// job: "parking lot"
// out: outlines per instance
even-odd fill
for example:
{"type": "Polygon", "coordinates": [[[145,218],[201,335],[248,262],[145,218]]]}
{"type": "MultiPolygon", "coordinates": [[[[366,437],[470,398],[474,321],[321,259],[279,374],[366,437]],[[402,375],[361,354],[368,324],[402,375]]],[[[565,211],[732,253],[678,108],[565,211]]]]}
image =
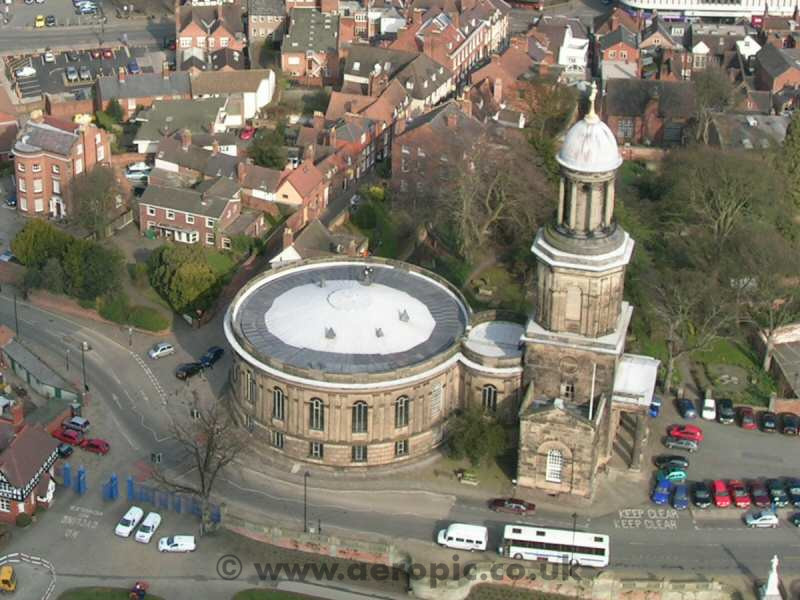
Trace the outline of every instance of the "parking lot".
{"type": "Polygon", "coordinates": [[[38,15],[46,16],[51,15],[55,17],[56,27],[100,23],[104,17],[104,0],[96,0],[99,12],[95,15],[77,15],[71,0],[48,0],[38,3],[34,0],[28,0],[32,3],[16,2],[9,7],[10,26],[21,27],[34,27],[35,20],[38,15]]]}
{"type": "Polygon", "coordinates": [[[47,63],[44,54],[16,58],[10,64],[11,72],[15,74],[18,68],[28,65],[37,70],[35,75],[17,79],[22,97],[27,98],[35,97],[45,93],[54,94],[66,92],[76,92],[78,99],[89,98],[89,89],[97,77],[115,75],[120,68],[124,68],[132,58],[136,59],[143,73],[152,72],[156,69],[155,65],[160,65],[165,58],[163,52],[150,52],[145,48],[123,48],[113,49],[108,46],[102,49],[111,53],[111,58],[104,58],[100,49],[64,52],[53,52],[55,61],[47,63]],[[88,69],[90,78],[69,83],[66,78],[66,70],[70,65],[78,71],[84,66],[88,69]]]}
{"type": "MultiPolygon", "coordinates": [[[[709,484],[714,480],[720,479],[724,480],[739,479],[747,482],[772,478],[800,478],[800,464],[796,461],[800,453],[800,437],[743,429],[736,424],[727,425],[701,418],[683,419],[679,414],[673,401],[663,405],[661,416],[652,420],[650,446],[652,456],[665,455],[681,455],[687,457],[691,465],[687,471],[689,483],[702,480],[709,484]],[[671,424],[691,424],[702,428],[704,438],[697,453],[690,453],[668,449],[663,446],[666,430],[671,424]]],[[[733,507],[700,509],[690,505],[690,512],[698,527],[742,527],[741,517],[745,510],[733,507]]],[[[791,526],[785,521],[788,515],[799,511],[795,508],[790,507],[777,510],[783,526],[791,526]]],[[[757,416],[761,409],[756,409],[757,416]]]]}

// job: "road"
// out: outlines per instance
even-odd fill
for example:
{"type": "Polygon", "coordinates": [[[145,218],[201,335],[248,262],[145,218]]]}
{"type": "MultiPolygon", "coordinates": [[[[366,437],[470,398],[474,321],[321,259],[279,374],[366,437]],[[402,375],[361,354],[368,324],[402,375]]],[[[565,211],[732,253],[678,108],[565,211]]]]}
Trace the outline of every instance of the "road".
{"type": "Polygon", "coordinates": [[[0,54],[21,54],[26,52],[39,51],[49,48],[56,50],[75,48],[88,48],[102,44],[118,45],[126,34],[128,46],[162,46],[164,37],[174,38],[175,32],[174,22],[161,22],[141,20],[113,20],[102,28],[98,26],[85,26],[63,27],[35,30],[28,28],[14,28],[8,27],[0,28],[0,54]]]}
{"type": "MultiPolygon", "coordinates": [[[[112,471],[125,474],[148,460],[151,451],[162,452],[167,462],[175,457],[175,449],[168,435],[169,419],[187,409],[186,402],[192,389],[207,386],[218,393],[225,381],[228,365],[225,361],[211,372],[209,381],[197,380],[188,388],[171,377],[172,364],[162,360],[154,364],[140,359],[148,340],[135,340],[131,350],[125,333],[99,325],[85,326],[73,320],[46,313],[19,300],[21,338],[51,354],[47,360],[62,360],[67,347],[76,349],[80,341],[87,340],[93,348],[86,356],[87,379],[91,389],[93,414],[106,415],[110,421],[106,431],[118,431],[120,435],[110,437],[115,451],[96,465],[104,479],[112,471]]],[[[738,512],[657,509],[639,500],[619,511],[578,520],[577,527],[612,535],[612,567],[710,573],[764,573],[770,556],[777,552],[781,557],[783,574],[800,574],[800,530],[786,526],[776,530],[746,530],[741,524],[738,512]]],[[[491,528],[491,547],[496,547],[502,527],[510,519],[490,513],[482,500],[442,493],[417,490],[354,490],[332,489],[312,483],[309,487],[309,507],[312,524],[320,520],[326,532],[364,532],[391,537],[402,547],[403,540],[431,543],[438,528],[451,521],[482,523],[491,528]]],[[[240,466],[225,471],[215,492],[225,500],[297,525],[303,512],[303,486],[240,466]]],[[[177,322],[178,360],[200,352],[209,344],[223,340],[218,320],[201,330],[192,330],[177,322]]],[[[562,512],[541,507],[536,516],[519,520],[570,528],[572,519],[562,512]]],[[[0,297],[0,321],[14,328],[13,305],[7,294],[0,297]]],[[[73,350],[71,376],[80,384],[79,351],[73,350]]]]}

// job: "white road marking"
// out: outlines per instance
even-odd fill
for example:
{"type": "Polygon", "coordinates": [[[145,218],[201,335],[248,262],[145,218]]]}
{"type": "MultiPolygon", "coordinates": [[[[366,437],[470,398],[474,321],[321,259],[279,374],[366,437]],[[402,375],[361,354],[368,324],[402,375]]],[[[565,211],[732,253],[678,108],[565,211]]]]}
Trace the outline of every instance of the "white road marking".
{"type": "Polygon", "coordinates": [[[117,429],[123,436],[129,444],[133,449],[138,451],[139,447],[133,442],[119,422],[116,417],[113,413],[109,413],[112,419],[116,425],[117,429]]]}

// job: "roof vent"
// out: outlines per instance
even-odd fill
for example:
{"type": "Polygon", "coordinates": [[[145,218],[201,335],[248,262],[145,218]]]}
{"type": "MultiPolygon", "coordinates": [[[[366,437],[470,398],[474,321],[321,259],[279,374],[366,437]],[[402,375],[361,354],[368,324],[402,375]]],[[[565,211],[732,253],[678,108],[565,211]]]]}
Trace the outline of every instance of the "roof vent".
{"type": "Polygon", "coordinates": [[[335,339],[336,335],[334,329],[331,327],[326,327],[325,330],[325,337],[328,339],[335,339]]]}
{"type": "Polygon", "coordinates": [[[409,322],[410,318],[408,312],[404,309],[399,312],[399,320],[402,322],[409,322]]]}
{"type": "Polygon", "coordinates": [[[375,332],[376,337],[380,338],[384,336],[384,334],[382,330],[382,328],[377,328],[376,327],[375,332]]]}

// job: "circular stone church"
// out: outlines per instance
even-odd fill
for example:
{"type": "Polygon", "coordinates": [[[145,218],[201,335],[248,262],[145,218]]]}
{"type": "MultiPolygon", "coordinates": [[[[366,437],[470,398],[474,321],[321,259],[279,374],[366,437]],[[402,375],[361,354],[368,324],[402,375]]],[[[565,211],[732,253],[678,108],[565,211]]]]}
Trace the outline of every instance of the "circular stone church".
{"type": "Polygon", "coordinates": [[[522,375],[520,340],[525,328],[519,323],[491,320],[493,313],[474,316],[460,292],[439,276],[409,264],[379,259],[337,257],[295,263],[269,271],[244,286],[232,303],[225,318],[225,333],[234,350],[233,384],[238,412],[250,429],[266,435],[273,448],[291,458],[334,466],[362,466],[381,465],[421,456],[442,442],[444,421],[456,409],[473,402],[513,423],[516,417],[522,375]]]}

